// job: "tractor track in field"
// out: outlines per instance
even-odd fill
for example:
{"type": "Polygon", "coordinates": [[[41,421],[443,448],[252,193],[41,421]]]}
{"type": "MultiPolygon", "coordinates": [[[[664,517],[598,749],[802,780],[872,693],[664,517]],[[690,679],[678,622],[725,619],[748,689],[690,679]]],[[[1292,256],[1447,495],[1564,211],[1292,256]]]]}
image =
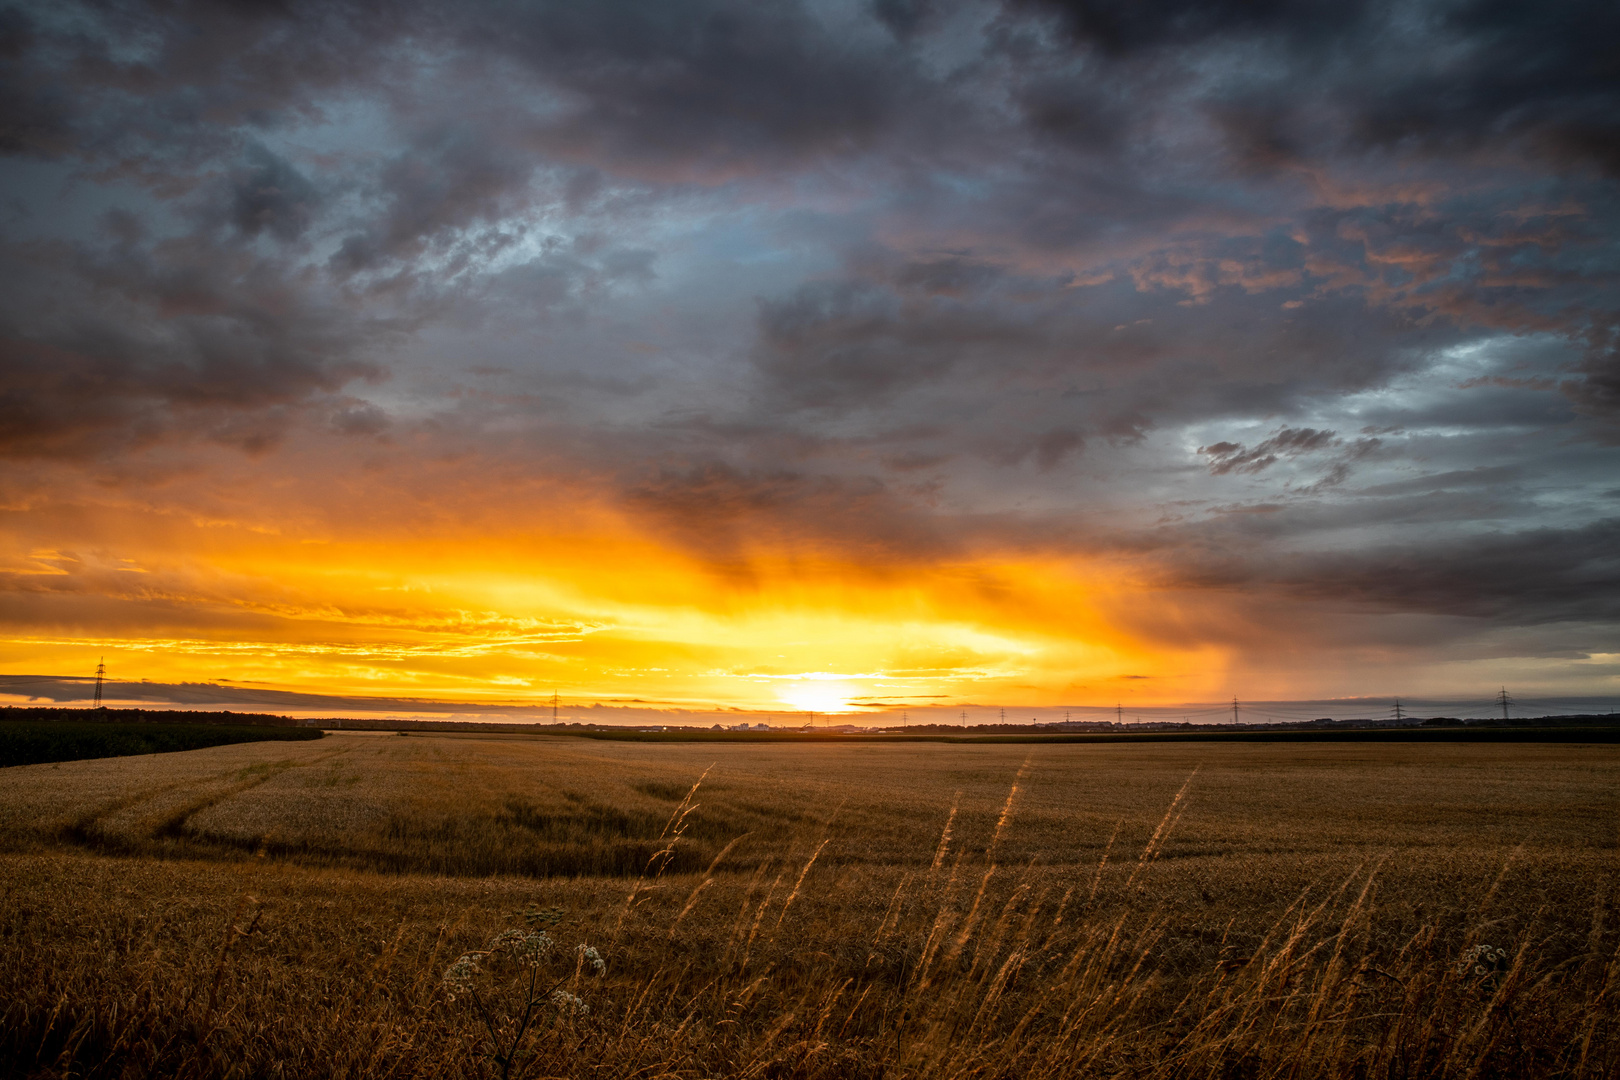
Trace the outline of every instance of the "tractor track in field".
{"type": "MultiPolygon", "coordinates": [[[[253,775],[200,795],[165,813],[152,827],[124,834],[101,828],[102,824],[115,815],[183,788],[198,785],[187,781],[174,781],[148,788],[111,800],[76,818],[57,831],[56,838],[59,842],[107,854],[137,854],[150,852],[153,843],[193,842],[207,845],[209,841],[197,836],[188,828],[189,822],[199,814],[294,769],[318,765],[349,753],[349,749],[337,749],[303,761],[283,760],[256,767],[253,775]]],[[[225,845],[234,849],[244,846],[232,843],[225,845]]]]}

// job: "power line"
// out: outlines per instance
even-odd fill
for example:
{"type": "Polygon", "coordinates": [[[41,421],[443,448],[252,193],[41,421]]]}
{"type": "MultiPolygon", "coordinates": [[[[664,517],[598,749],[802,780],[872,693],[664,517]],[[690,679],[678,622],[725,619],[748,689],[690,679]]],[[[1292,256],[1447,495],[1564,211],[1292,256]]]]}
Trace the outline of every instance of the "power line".
{"type": "Polygon", "coordinates": [[[1496,704],[1500,707],[1503,720],[1509,720],[1509,710],[1513,702],[1504,686],[1499,692],[1496,699],[1496,704]]]}
{"type": "Polygon", "coordinates": [[[1240,724],[1239,713],[1239,703],[1237,697],[1234,695],[1231,708],[1234,726],[1240,724]]]}
{"type": "Polygon", "coordinates": [[[105,673],[104,657],[102,657],[98,663],[95,675],[94,702],[94,707],[99,708],[102,706],[103,693],[103,684],[105,673]]]}

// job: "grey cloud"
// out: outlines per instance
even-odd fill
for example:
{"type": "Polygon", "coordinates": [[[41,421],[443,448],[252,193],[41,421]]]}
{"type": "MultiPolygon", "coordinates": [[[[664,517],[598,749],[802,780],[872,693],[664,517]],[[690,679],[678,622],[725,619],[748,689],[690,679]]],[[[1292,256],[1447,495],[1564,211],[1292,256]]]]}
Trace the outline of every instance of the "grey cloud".
{"type": "Polygon", "coordinates": [[[378,377],[381,370],[363,356],[365,340],[351,323],[264,266],[203,247],[158,245],[98,251],[65,248],[0,251],[8,270],[20,283],[0,308],[0,453],[13,457],[87,455],[199,435],[257,451],[278,440],[285,431],[288,408],[297,408],[356,379],[378,377]]]}
{"type": "Polygon", "coordinates": [[[250,148],[247,167],[232,180],[231,220],[235,227],[244,235],[253,236],[265,231],[283,241],[295,239],[305,231],[316,211],[318,198],[314,185],[294,167],[261,146],[250,148]]]}
{"type": "MultiPolygon", "coordinates": [[[[1394,499],[1385,511],[1369,506],[1311,509],[1285,506],[1247,507],[1270,512],[1220,515],[1133,538],[1129,547],[1158,568],[1162,585],[1209,597],[1247,598],[1265,608],[1279,599],[1303,601],[1348,617],[1385,614],[1437,616],[1466,620],[1478,626],[1524,627],[1555,624],[1612,624],[1620,615],[1620,520],[1608,518],[1573,527],[1511,527],[1471,533],[1447,527],[1467,516],[1489,517],[1511,507],[1456,494],[1413,494],[1394,499]],[[1363,526],[1383,513],[1400,530],[1322,551],[1308,544],[1313,531],[1363,526]]],[[[1095,535],[1091,540],[1105,550],[1118,540],[1095,535]]]]}
{"type": "MultiPolygon", "coordinates": [[[[458,230],[472,225],[493,225],[524,205],[523,190],[533,169],[533,161],[500,146],[496,140],[461,127],[443,127],[420,135],[409,150],[399,155],[382,170],[375,189],[382,208],[368,230],[348,236],[330,262],[334,268],[347,273],[374,268],[386,261],[418,255],[442,239],[454,239],[458,230]]],[[[498,229],[482,239],[484,256],[516,238],[498,229]]]]}
{"type": "Polygon", "coordinates": [[[233,150],[241,128],[268,130],[318,111],[318,95],[363,81],[374,72],[390,41],[418,27],[418,16],[410,4],[289,2],[284,4],[235,4],[198,0],[159,4],[117,0],[76,8],[67,4],[47,14],[12,5],[0,21],[0,94],[11,107],[0,112],[12,120],[0,143],[0,151],[83,161],[100,170],[171,193],[186,182],[181,174],[233,150]]]}
{"type": "Polygon", "coordinates": [[[1609,621],[1620,617],[1620,522],[1610,518],[1576,529],[1527,529],[1469,538],[1452,538],[1443,549],[1412,545],[1365,553],[1350,553],[1310,561],[1295,569],[1286,584],[1298,594],[1376,606],[1388,610],[1417,611],[1485,618],[1521,625],[1580,620],[1609,621]]]}
{"type": "Polygon", "coordinates": [[[1252,474],[1261,472],[1284,457],[1294,457],[1337,445],[1336,433],[1332,431],[1320,431],[1308,428],[1292,429],[1284,427],[1262,442],[1251,448],[1231,442],[1222,442],[1198,448],[1198,452],[1210,458],[1209,472],[1213,475],[1224,475],[1229,473],[1252,474]]]}
{"type": "Polygon", "coordinates": [[[1071,78],[1048,76],[1034,78],[1021,90],[1020,101],[1024,118],[1034,133],[1070,146],[1090,150],[1117,150],[1130,132],[1130,110],[1120,94],[1109,92],[1110,88],[1087,83],[1071,78]]]}
{"type": "Polygon", "coordinates": [[[872,14],[898,38],[903,40],[912,36],[935,15],[939,6],[932,0],[872,0],[870,7],[872,14]]]}
{"type": "Polygon", "coordinates": [[[840,155],[873,146],[880,133],[893,132],[896,110],[920,104],[908,100],[908,59],[876,45],[834,38],[798,3],[762,5],[720,0],[693,0],[684,4],[652,5],[617,0],[589,5],[558,3],[478,10],[467,21],[464,40],[512,58],[542,82],[565,89],[583,104],[540,130],[544,138],[566,153],[627,165],[643,163],[658,175],[684,171],[724,174],[818,154],[840,155]]]}
{"type": "Polygon", "coordinates": [[[807,406],[866,407],[878,404],[895,392],[943,375],[976,346],[1021,344],[1021,330],[988,312],[970,313],[947,301],[925,300],[910,306],[892,292],[857,280],[806,285],[784,300],[762,303],[760,313],[760,344],[755,361],[773,385],[786,393],[794,404],[807,406]]]}
{"type": "MultiPolygon", "coordinates": [[[[1406,317],[1345,297],[1317,302],[1310,314],[1279,313],[1274,291],[1220,285],[1215,303],[1183,303],[1184,293],[1116,281],[1087,286],[1018,275],[986,263],[956,257],[891,263],[870,259],[859,273],[810,285],[761,304],[754,363],[770,393],[762,407],[787,413],[804,408],[855,416],[882,408],[894,422],[911,422],[915,409],[949,407],[966,434],[983,425],[1031,424],[1133,442],[1165,423],[1223,416],[1261,416],[1288,411],[1316,395],[1360,389],[1416,365],[1413,346],[1450,344],[1459,337],[1444,325],[1417,328],[1406,317]],[[1035,395],[1035,414],[1005,411],[1020,387],[1035,395]]],[[[1013,465],[1025,455],[999,452],[996,458],[1013,465]]]]}
{"type": "Polygon", "coordinates": [[[1528,5],[1502,0],[1475,0],[1439,10],[1439,33],[1465,44],[1443,63],[1415,66],[1405,83],[1379,86],[1358,118],[1360,136],[1387,145],[1413,140],[1437,149],[1518,137],[1528,140],[1533,149],[1571,163],[1589,163],[1620,176],[1620,87],[1611,44],[1620,34],[1620,10],[1603,0],[1566,0],[1528,5]]]}
{"type": "Polygon", "coordinates": [[[1128,0],[1013,0],[1011,8],[1053,12],[1074,40],[1094,45],[1110,55],[1120,56],[1146,49],[1193,44],[1215,37],[1252,34],[1280,34],[1301,42],[1320,40],[1353,26],[1367,9],[1366,3],[1313,0],[1176,0],[1148,5],[1133,3],[1128,0]]]}
{"type": "Polygon", "coordinates": [[[1602,439],[1611,444],[1620,443],[1620,322],[1591,327],[1587,330],[1585,354],[1579,368],[1579,378],[1566,381],[1560,387],[1579,411],[1602,422],[1602,439]]]}
{"type": "Polygon", "coordinates": [[[1419,494],[1432,494],[1451,490],[1493,487],[1522,480],[1526,471],[1520,466],[1494,466],[1449,471],[1406,480],[1364,486],[1356,492],[1360,495],[1384,497],[1419,494]]]}
{"type": "Polygon", "coordinates": [[[66,153],[72,145],[71,94],[68,87],[48,76],[30,61],[30,54],[38,41],[33,22],[27,12],[17,7],[0,8],[0,154],[31,154],[52,157],[66,153]]]}
{"type": "Polygon", "coordinates": [[[1227,42],[1263,42],[1289,66],[1289,78],[1270,89],[1228,94],[1219,111],[1250,157],[1277,163],[1297,158],[1301,135],[1324,125],[1308,123],[1311,111],[1346,117],[1345,135],[1359,143],[1443,153],[1519,143],[1522,151],[1620,173],[1620,89],[1609,44],[1620,32],[1620,14],[1606,0],[1565,0],[1529,5],[1508,0],[1474,0],[1442,5],[1270,0],[1266,2],[1181,0],[1150,5],[1118,0],[1014,0],[1011,10],[1052,15],[1074,43],[1120,62],[1166,52],[1216,48],[1227,42]]]}
{"type": "Polygon", "coordinates": [[[958,543],[919,509],[919,501],[874,477],[829,475],[785,468],[742,468],[713,460],[661,467],[632,479],[625,487],[625,504],[657,525],[669,537],[699,553],[713,565],[739,571],[750,550],[774,544],[797,548],[827,547],[876,561],[876,565],[934,557],[958,549],[958,543]]]}
{"type": "Polygon", "coordinates": [[[1076,430],[1063,428],[1056,428],[1044,432],[1035,439],[1033,446],[1034,456],[1039,467],[1044,471],[1054,468],[1070,455],[1079,453],[1085,447],[1085,437],[1076,430]]]}
{"type": "Polygon", "coordinates": [[[392,421],[387,413],[372,403],[357,401],[343,401],[340,406],[331,416],[331,427],[340,433],[346,435],[372,436],[380,434],[388,429],[392,421]]]}

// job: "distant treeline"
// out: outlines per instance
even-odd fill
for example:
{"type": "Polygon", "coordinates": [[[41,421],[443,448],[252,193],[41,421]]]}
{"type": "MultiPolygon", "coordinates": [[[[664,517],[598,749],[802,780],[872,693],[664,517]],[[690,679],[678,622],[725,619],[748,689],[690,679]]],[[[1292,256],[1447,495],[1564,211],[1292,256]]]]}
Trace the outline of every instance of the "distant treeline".
{"type": "Polygon", "coordinates": [[[1620,717],[1592,715],[1501,721],[1466,721],[1446,719],[1397,727],[1346,722],[1257,725],[1122,725],[1077,731],[1037,725],[915,725],[856,733],[827,732],[803,729],[739,730],[673,726],[627,726],[399,720],[371,719],[317,720],[322,727],[407,733],[514,734],[644,742],[855,743],[950,742],[975,743],[1031,742],[1040,743],[1169,742],[1475,742],[1620,743],[1620,717]]]}
{"type": "Polygon", "coordinates": [[[1347,741],[1390,742],[1620,742],[1620,714],[1584,714],[1511,719],[1438,717],[1395,724],[1389,721],[1343,720],[1231,724],[1077,722],[1072,724],[984,724],[967,726],[924,724],[849,732],[783,727],[766,730],[736,730],[717,726],[558,724],[350,717],[301,719],[265,714],[160,710],[0,707],[0,733],[21,721],[95,726],[124,725],[149,729],[152,725],[294,730],[305,736],[264,734],[260,738],[315,737],[320,730],[337,730],[562,736],[607,740],[666,742],[1131,742],[1194,741],[1288,742],[1347,741]]]}
{"type": "Polygon", "coordinates": [[[1211,728],[1133,732],[1057,733],[1036,730],[1012,732],[948,729],[951,733],[922,733],[848,734],[815,734],[807,732],[745,732],[675,729],[656,731],[616,728],[578,729],[564,732],[548,727],[537,732],[611,741],[683,742],[862,743],[866,745],[915,742],[1004,743],[1255,742],[1285,743],[1289,742],[1568,743],[1620,743],[1620,723],[1615,725],[1511,727],[1498,726],[1253,730],[1211,728]]]}
{"type": "Polygon", "coordinates": [[[0,723],[11,721],[100,723],[145,723],[293,727],[304,726],[298,719],[279,715],[220,711],[205,711],[54,707],[0,707],[0,723]]]}
{"type": "Polygon", "coordinates": [[[0,767],[168,752],[255,741],[299,741],[319,739],[325,734],[318,729],[262,725],[247,726],[210,723],[103,722],[14,720],[0,724],[0,767]]]}

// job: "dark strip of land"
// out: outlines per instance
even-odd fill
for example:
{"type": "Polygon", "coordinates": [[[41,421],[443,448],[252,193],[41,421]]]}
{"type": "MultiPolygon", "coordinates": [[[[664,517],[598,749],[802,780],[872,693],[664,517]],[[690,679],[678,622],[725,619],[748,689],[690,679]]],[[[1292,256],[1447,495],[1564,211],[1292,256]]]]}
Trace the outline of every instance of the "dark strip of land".
{"type": "Polygon", "coordinates": [[[162,710],[126,710],[33,707],[0,709],[0,734],[28,722],[54,728],[69,724],[100,728],[120,725],[149,733],[157,724],[210,730],[228,727],[283,734],[260,734],[258,738],[317,737],[321,729],[435,733],[552,736],[635,742],[860,743],[918,742],[971,743],[1263,742],[1620,743],[1620,717],[1615,714],[1554,716],[1505,720],[1438,717],[1399,726],[1377,721],[1320,721],[1255,725],[1211,724],[976,725],[964,728],[941,725],[922,725],[851,732],[785,728],[767,730],[667,725],[615,726],[572,723],[544,724],[355,717],[300,719],[264,714],[162,710]]]}
{"type": "Polygon", "coordinates": [[[0,723],[15,721],[107,723],[145,723],[291,727],[312,726],[304,721],[282,715],[199,710],[87,708],[40,706],[0,707],[0,723]]]}
{"type": "Polygon", "coordinates": [[[261,725],[130,723],[57,721],[53,722],[13,721],[0,724],[0,767],[168,752],[255,741],[303,741],[324,737],[320,729],[261,725]]]}
{"type": "Polygon", "coordinates": [[[747,730],[672,726],[617,726],[578,724],[525,724],[367,718],[325,719],[313,722],[328,730],[388,730],[402,733],[525,734],[636,742],[857,743],[925,742],[942,743],[1081,743],[1230,741],[1235,742],[1365,742],[1620,743],[1620,715],[1576,715],[1512,720],[1437,718],[1400,727],[1361,721],[1285,723],[1261,725],[1100,725],[1090,730],[1055,730],[1053,725],[980,725],[964,728],[934,725],[847,732],[800,729],[747,730]]]}
{"type": "Polygon", "coordinates": [[[657,732],[605,729],[563,731],[547,728],[538,733],[604,740],[663,742],[707,742],[846,743],[879,744],[924,742],[986,744],[1013,743],[1074,743],[1078,744],[1196,742],[1339,742],[1620,743],[1620,725],[1534,728],[1493,728],[1485,727],[1321,730],[1195,731],[1164,731],[1133,733],[1061,734],[993,734],[937,735],[872,734],[868,735],[754,732],[670,731],[657,732]]]}

